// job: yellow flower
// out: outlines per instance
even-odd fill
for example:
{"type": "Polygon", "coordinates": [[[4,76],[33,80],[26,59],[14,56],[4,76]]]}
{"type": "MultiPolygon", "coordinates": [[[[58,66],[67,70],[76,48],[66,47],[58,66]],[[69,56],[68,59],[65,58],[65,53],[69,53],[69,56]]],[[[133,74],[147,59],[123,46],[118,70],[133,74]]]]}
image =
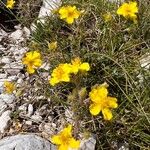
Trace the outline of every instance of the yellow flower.
{"type": "Polygon", "coordinates": [[[112,108],[116,108],[118,107],[117,100],[117,99],[113,97],[107,96],[108,95],[108,91],[106,87],[107,86],[100,86],[102,85],[98,86],[97,87],[92,89],[92,90],[89,94],[89,96],[92,102],[92,105],[91,103],[89,110],[90,108],[90,113],[93,115],[98,115],[100,112],[101,110],[104,117],[105,120],[111,120],[112,118],[112,114],[110,109],[112,108]]]}
{"type": "Polygon", "coordinates": [[[80,71],[89,71],[90,69],[90,67],[88,63],[81,63],[81,61],[79,57],[78,57],[71,61],[72,63],[73,64],[68,63],[70,64],[64,63],[66,64],[59,64],[59,66],[52,71],[54,72],[52,72],[50,81],[49,81],[52,86],[53,86],[58,83],[61,82],[70,82],[70,76],[72,73],[77,74],[79,70],[80,71]]]}
{"type": "Polygon", "coordinates": [[[50,81],[49,81],[52,86],[53,86],[58,83],[61,82],[70,82],[70,77],[71,65],[66,63],[67,64],[59,64],[59,66],[52,71],[54,72],[52,72],[50,81]]]}
{"type": "Polygon", "coordinates": [[[42,64],[41,58],[41,54],[37,51],[30,51],[32,52],[27,52],[26,55],[22,60],[23,64],[27,65],[27,71],[30,75],[31,74],[35,72],[35,68],[40,67],[42,64]]]}
{"type": "Polygon", "coordinates": [[[103,15],[105,23],[106,22],[108,22],[112,20],[112,16],[110,12],[107,13],[103,15]]]}
{"type": "Polygon", "coordinates": [[[80,145],[80,141],[73,138],[72,135],[72,125],[68,125],[68,127],[64,128],[58,135],[54,135],[51,139],[51,142],[54,144],[58,145],[58,150],[70,150],[68,149],[73,148],[78,149],[80,145]]]}
{"type": "Polygon", "coordinates": [[[16,0],[7,0],[7,2],[6,7],[12,9],[14,7],[15,1],[16,0]]]}
{"type": "Polygon", "coordinates": [[[81,14],[80,11],[79,12],[76,8],[76,6],[64,6],[59,9],[60,19],[64,19],[68,24],[72,24],[74,21],[74,19],[77,19],[80,15],[81,14]]]}
{"type": "Polygon", "coordinates": [[[75,74],[77,74],[79,70],[82,71],[89,71],[90,69],[89,63],[84,62],[86,63],[82,63],[79,57],[77,57],[71,61],[72,65],[72,67],[71,72],[75,74]]]}
{"type": "Polygon", "coordinates": [[[5,81],[4,84],[5,92],[9,94],[12,94],[15,89],[15,84],[13,82],[5,81]]]}
{"type": "Polygon", "coordinates": [[[137,17],[136,13],[138,13],[138,11],[137,2],[131,2],[127,3],[124,3],[118,8],[117,13],[118,15],[122,15],[124,17],[128,19],[130,19],[134,21],[138,18],[137,17]]]}
{"type": "Polygon", "coordinates": [[[48,46],[49,50],[55,50],[57,47],[57,41],[49,43],[48,42],[48,46]]]}

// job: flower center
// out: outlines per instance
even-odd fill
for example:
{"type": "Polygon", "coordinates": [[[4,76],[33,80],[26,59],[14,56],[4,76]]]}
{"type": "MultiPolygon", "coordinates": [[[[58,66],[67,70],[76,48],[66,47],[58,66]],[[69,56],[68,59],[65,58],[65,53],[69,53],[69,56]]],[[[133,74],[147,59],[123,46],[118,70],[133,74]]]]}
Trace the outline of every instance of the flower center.
{"type": "Polygon", "coordinates": [[[102,103],[101,104],[101,105],[103,109],[109,107],[109,103],[108,103],[107,99],[103,99],[102,103]]]}
{"type": "Polygon", "coordinates": [[[68,145],[69,139],[71,137],[66,136],[62,136],[61,138],[63,142],[64,145],[68,145]]]}
{"type": "Polygon", "coordinates": [[[28,64],[29,66],[33,66],[34,65],[34,61],[32,60],[30,60],[28,64]]]}
{"type": "Polygon", "coordinates": [[[72,11],[68,12],[68,17],[73,17],[74,13],[75,12],[72,11]]]}
{"type": "Polygon", "coordinates": [[[56,75],[58,79],[61,79],[63,74],[64,74],[64,73],[63,69],[59,68],[57,72],[57,75],[56,75]]]}
{"type": "Polygon", "coordinates": [[[129,14],[131,13],[131,9],[128,7],[126,7],[125,11],[128,15],[129,14]]]}

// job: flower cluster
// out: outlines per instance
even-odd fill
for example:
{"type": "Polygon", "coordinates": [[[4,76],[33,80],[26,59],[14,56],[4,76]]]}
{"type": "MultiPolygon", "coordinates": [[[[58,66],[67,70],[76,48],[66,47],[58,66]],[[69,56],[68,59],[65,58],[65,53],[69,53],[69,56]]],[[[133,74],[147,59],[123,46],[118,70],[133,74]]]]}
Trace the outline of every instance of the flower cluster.
{"type": "Polygon", "coordinates": [[[50,84],[53,86],[58,83],[61,82],[70,82],[70,75],[72,74],[76,74],[80,71],[89,71],[90,69],[90,68],[89,64],[85,62],[86,63],[82,63],[79,57],[76,58],[71,61],[71,63],[67,64],[68,63],[63,64],[59,64],[59,66],[54,69],[51,75],[50,84]]]}
{"type": "Polygon", "coordinates": [[[112,20],[112,16],[110,12],[107,13],[103,15],[105,23],[106,22],[108,22],[112,20]]]}
{"type": "Polygon", "coordinates": [[[5,92],[9,94],[12,94],[15,89],[15,84],[13,82],[5,81],[4,84],[5,92]]]}
{"type": "Polygon", "coordinates": [[[111,120],[112,118],[112,114],[110,110],[112,108],[116,108],[118,107],[117,100],[116,98],[108,96],[108,91],[106,87],[107,86],[101,85],[98,86],[93,88],[91,92],[90,91],[89,96],[92,102],[92,105],[91,103],[89,110],[90,108],[90,113],[93,115],[98,115],[100,112],[101,110],[104,117],[105,120],[111,120]]]}
{"type": "Polygon", "coordinates": [[[72,24],[73,23],[75,19],[79,18],[79,17],[81,13],[81,12],[76,9],[76,6],[64,6],[59,9],[60,19],[64,19],[68,24],[72,24]]]}
{"type": "Polygon", "coordinates": [[[68,125],[68,127],[64,128],[58,135],[54,135],[51,139],[51,141],[52,143],[58,145],[58,147],[59,145],[58,150],[67,150],[71,148],[75,148],[75,149],[79,148],[80,144],[80,141],[73,138],[72,133],[72,125],[68,125]]]}
{"type": "MultiPolygon", "coordinates": [[[[106,85],[105,84],[99,85],[94,86],[89,93],[87,92],[89,88],[83,88],[79,87],[76,83],[74,93],[72,92],[75,96],[74,97],[72,96],[75,101],[75,102],[82,97],[89,99],[90,99],[90,104],[88,105],[90,114],[94,116],[95,116],[101,113],[102,113],[104,119],[107,120],[111,120],[113,116],[112,111],[112,109],[114,109],[118,107],[117,98],[109,96],[108,93],[109,93],[106,85]],[[80,93],[79,92],[79,88],[81,88],[80,93]]],[[[49,81],[50,85],[54,86],[59,83],[64,82],[69,82],[73,81],[73,77],[81,77],[79,76],[75,76],[79,73],[86,72],[90,70],[90,66],[88,62],[82,62],[80,58],[78,57],[77,57],[73,59],[68,63],[60,63],[57,67],[52,70],[51,76],[49,81]]],[[[61,150],[67,150],[71,148],[79,148],[81,142],[73,138],[72,133],[72,125],[69,125],[69,126],[63,129],[58,135],[54,135],[51,139],[52,143],[58,145],[58,149],[61,150]]],[[[25,56],[22,60],[23,64],[27,66],[27,72],[30,74],[34,73],[36,69],[42,65],[41,54],[37,51],[30,51],[32,52],[27,52],[25,56]]],[[[137,15],[138,11],[137,2],[133,1],[129,1],[131,2],[125,2],[119,7],[117,11],[115,10],[118,15],[122,15],[124,18],[133,20],[135,22],[137,19],[137,15]]],[[[62,6],[58,11],[59,17],[65,21],[69,24],[73,24],[76,19],[78,19],[82,12],[77,10],[76,6],[71,6],[67,5],[69,6],[62,6]]],[[[114,17],[111,13],[112,12],[109,12],[103,15],[103,16],[105,23],[112,21],[114,17]]],[[[14,85],[6,82],[5,84],[5,88],[8,93],[12,93],[14,89],[14,85]]],[[[56,50],[57,48],[57,41],[52,41],[54,42],[48,43],[48,49],[52,51],[56,50]]],[[[79,82],[75,80],[71,83],[79,82]]],[[[6,2],[10,1],[12,0],[9,0],[6,2]]],[[[11,6],[8,7],[11,8],[11,6]]]]}
{"type": "Polygon", "coordinates": [[[57,41],[53,41],[55,42],[48,43],[48,49],[52,51],[56,50],[57,46],[57,41]]]}
{"type": "Polygon", "coordinates": [[[40,67],[42,65],[41,54],[37,51],[30,51],[32,52],[27,52],[25,56],[22,60],[23,64],[25,64],[27,67],[27,71],[29,74],[33,74],[35,72],[35,68],[40,67]]]}
{"type": "Polygon", "coordinates": [[[70,82],[70,75],[69,77],[71,70],[71,65],[66,63],[67,64],[59,64],[59,66],[54,69],[51,75],[51,77],[50,81],[49,81],[52,86],[53,86],[58,83],[61,82],[70,82]]]}
{"type": "Polygon", "coordinates": [[[130,19],[134,21],[137,20],[137,15],[135,14],[139,12],[138,11],[137,2],[131,2],[127,3],[124,3],[118,8],[117,13],[118,15],[122,15],[124,17],[128,19],[130,19]]]}
{"type": "Polygon", "coordinates": [[[7,2],[6,7],[10,9],[12,9],[14,7],[15,1],[16,0],[7,0],[7,2]]]}

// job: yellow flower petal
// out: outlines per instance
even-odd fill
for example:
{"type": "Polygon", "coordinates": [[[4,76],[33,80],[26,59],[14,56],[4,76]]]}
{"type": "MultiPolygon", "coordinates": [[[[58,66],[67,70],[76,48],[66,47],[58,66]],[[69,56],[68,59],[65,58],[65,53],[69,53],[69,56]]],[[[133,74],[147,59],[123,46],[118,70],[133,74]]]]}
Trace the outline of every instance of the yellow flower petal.
{"type": "Polygon", "coordinates": [[[117,100],[117,99],[113,97],[109,97],[109,95],[107,98],[108,104],[110,108],[117,108],[118,107],[117,100]]]}
{"type": "Polygon", "coordinates": [[[112,115],[111,111],[109,109],[105,108],[106,109],[102,109],[102,113],[104,117],[105,120],[111,120],[113,116],[112,115]]]}
{"type": "Polygon", "coordinates": [[[27,66],[27,71],[29,74],[33,74],[35,71],[35,69],[31,66],[27,66]]]}
{"type": "Polygon", "coordinates": [[[98,95],[101,99],[105,99],[107,97],[108,93],[108,92],[107,88],[103,86],[99,86],[98,89],[98,95]]]}
{"type": "Polygon", "coordinates": [[[70,17],[68,17],[67,16],[66,21],[68,24],[72,24],[74,22],[74,18],[70,17]]]}
{"type": "Polygon", "coordinates": [[[59,135],[55,135],[51,138],[51,142],[54,144],[60,145],[61,144],[61,140],[59,135]]]}
{"type": "Polygon", "coordinates": [[[80,70],[85,71],[89,71],[90,69],[89,63],[82,63],[79,68],[80,70]]]}
{"type": "Polygon", "coordinates": [[[75,19],[79,18],[79,17],[81,13],[79,11],[75,11],[74,13],[74,17],[75,19]]]}
{"type": "Polygon", "coordinates": [[[34,66],[36,67],[40,67],[42,64],[42,60],[38,59],[34,62],[34,66]]]}
{"type": "Polygon", "coordinates": [[[64,144],[62,146],[61,144],[58,148],[58,150],[68,150],[69,146],[68,148],[68,145],[64,144]]]}
{"type": "Polygon", "coordinates": [[[101,103],[102,100],[103,102],[103,99],[107,98],[108,92],[107,88],[103,86],[99,86],[96,88],[92,89],[92,90],[89,94],[91,101],[95,102],[96,103],[101,103]]]}
{"type": "Polygon", "coordinates": [[[59,13],[60,15],[60,19],[63,19],[67,17],[68,16],[68,12],[66,8],[65,7],[61,7],[63,8],[60,8],[59,13]]]}
{"type": "Polygon", "coordinates": [[[72,148],[79,148],[80,144],[80,141],[78,140],[73,139],[75,138],[71,138],[69,141],[69,147],[72,148]]]}
{"type": "Polygon", "coordinates": [[[49,81],[49,82],[52,86],[56,86],[54,85],[58,83],[57,79],[53,78],[52,77],[49,81]]]}
{"type": "Polygon", "coordinates": [[[71,131],[72,133],[72,125],[69,124],[65,129],[64,127],[64,130],[60,133],[71,137],[72,135],[71,131]]]}
{"type": "Polygon", "coordinates": [[[25,66],[26,65],[28,64],[28,61],[26,57],[22,58],[22,62],[25,66]]]}
{"type": "Polygon", "coordinates": [[[93,115],[98,115],[99,114],[101,110],[101,106],[95,103],[93,103],[92,105],[91,103],[89,110],[90,108],[90,113],[93,115]]]}

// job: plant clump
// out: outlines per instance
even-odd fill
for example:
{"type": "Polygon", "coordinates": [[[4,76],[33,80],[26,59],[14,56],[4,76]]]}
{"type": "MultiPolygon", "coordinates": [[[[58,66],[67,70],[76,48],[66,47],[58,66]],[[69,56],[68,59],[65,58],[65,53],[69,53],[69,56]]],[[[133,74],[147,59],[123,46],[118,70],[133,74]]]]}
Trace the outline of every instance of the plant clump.
{"type": "MultiPolygon", "coordinates": [[[[131,149],[145,149],[149,148],[149,119],[150,113],[148,108],[149,100],[149,92],[148,71],[140,66],[140,59],[145,53],[149,51],[149,38],[147,29],[150,19],[150,12],[146,5],[146,1],[142,1],[138,3],[134,1],[125,2],[119,5],[116,3],[100,0],[79,0],[75,1],[71,0],[62,0],[62,6],[53,12],[53,16],[46,18],[45,24],[39,23],[36,24],[36,29],[32,36],[29,46],[30,51],[25,54],[22,62],[27,68],[27,72],[32,75],[42,80],[42,72],[48,73],[49,77],[46,82],[42,82],[39,87],[41,86],[41,93],[52,101],[51,106],[53,111],[59,105],[63,115],[66,109],[71,110],[72,115],[71,120],[67,120],[66,116],[62,115],[65,119],[64,129],[50,139],[53,143],[57,145],[59,150],[67,150],[70,148],[78,148],[80,144],[81,136],[85,134],[90,133],[89,135],[95,134],[97,142],[96,149],[117,149],[113,144],[115,142],[119,143],[127,142],[131,149]],[[41,69],[43,62],[47,62],[51,65],[48,70],[41,69]],[[138,79],[139,73],[143,77],[142,82],[138,79]],[[67,128],[65,124],[69,125],[67,128]]],[[[60,117],[56,115],[55,118],[60,117]]]]}

